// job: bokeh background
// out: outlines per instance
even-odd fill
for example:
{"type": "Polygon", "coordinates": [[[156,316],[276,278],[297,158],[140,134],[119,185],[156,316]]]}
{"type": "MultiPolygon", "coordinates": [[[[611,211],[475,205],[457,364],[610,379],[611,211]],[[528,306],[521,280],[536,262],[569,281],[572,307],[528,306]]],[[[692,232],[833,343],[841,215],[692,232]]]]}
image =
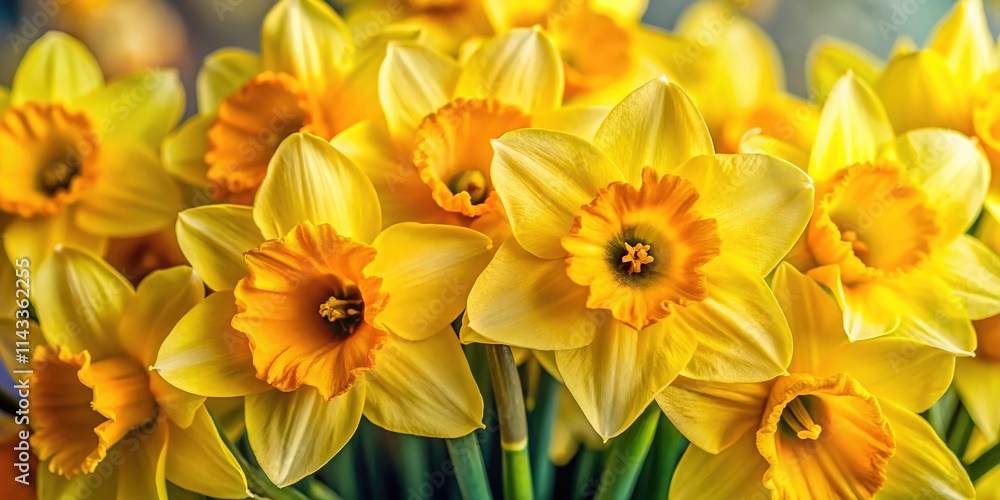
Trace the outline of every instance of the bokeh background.
{"type": "MultiPolygon", "coordinates": [[[[202,58],[211,51],[224,46],[237,46],[257,51],[259,46],[259,26],[266,12],[274,2],[269,0],[0,0],[0,31],[5,34],[0,51],[0,84],[9,86],[16,65],[28,44],[50,28],[62,29],[84,40],[97,55],[108,77],[156,66],[175,66],[179,68],[189,96],[193,96],[195,74],[202,58]]],[[[749,15],[758,21],[776,41],[783,58],[790,91],[806,96],[805,69],[807,52],[814,40],[824,35],[831,35],[851,40],[882,57],[887,56],[896,37],[906,34],[921,46],[938,18],[951,7],[955,0],[733,0],[749,15]]],[[[651,0],[644,21],[670,30],[690,0],[651,0]]],[[[988,0],[987,10],[994,33],[1000,25],[1000,0],[988,0]]],[[[349,0],[327,0],[339,9],[349,0]]],[[[194,99],[188,99],[189,114],[194,112],[194,99]]]]}

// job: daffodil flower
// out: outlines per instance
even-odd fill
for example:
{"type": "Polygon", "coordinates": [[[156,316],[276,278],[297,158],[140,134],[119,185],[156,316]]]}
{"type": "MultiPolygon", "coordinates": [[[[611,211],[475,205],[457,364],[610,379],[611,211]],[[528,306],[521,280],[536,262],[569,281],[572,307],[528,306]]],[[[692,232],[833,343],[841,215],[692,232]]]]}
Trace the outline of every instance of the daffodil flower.
{"type": "Polygon", "coordinates": [[[219,498],[244,498],[248,493],[246,479],[236,460],[221,439],[212,418],[204,406],[205,397],[187,393],[168,384],[158,373],[150,370],[160,345],[177,321],[204,298],[204,285],[189,267],[177,267],[154,272],[135,288],[107,264],[87,251],[60,246],[36,274],[33,291],[39,320],[45,327],[45,344],[36,348],[31,364],[31,443],[43,466],[39,472],[38,498],[167,498],[167,481],[186,489],[219,498]]]}
{"type": "Polygon", "coordinates": [[[376,78],[387,38],[412,38],[417,33],[385,30],[377,41],[360,48],[356,46],[346,25],[330,6],[320,0],[282,0],[271,9],[263,22],[260,55],[233,48],[222,49],[208,55],[198,75],[197,84],[199,114],[188,120],[163,143],[163,158],[167,169],[190,184],[197,186],[209,185],[212,199],[250,205],[267,171],[268,163],[282,140],[294,132],[305,131],[328,139],[361,121],[382,119],[379,110],[370,104],[377,101],[376,78]]]}
{"type": "Polygon", "coordinates": [[[980,319],[1000,313],[1000,262],[981,242],[964,234],[980,213],[989,183],[989,165],[974,141],[958,132],[940,129],[918,129],[896,137],[880,102],[867,85],[851,74],[840,78],[826,101],[808,169],[817,186],[816,207],[808,228],[787,260],[831,290],[844,310],[844,328],[853,341],[895,333],[962,355],[971,355],[977,344],[970,319],[980,319]]]}
{"type": "Polygon", "coordinates": [[[347,443],[364,415],[375,424],[392,431],[434,437],[460,437],[482,426],[483,402],[450,322],[461,313],[472,282],[489,260],[491,241],[482,234],[463,227],[401,223],[382,230],[380,210],[373,186],[362,171],[327,142],[313,135],[294,133],[278,147],[253,208],[231,205],[212,205],[181,212],[178,230],[182,247],[196,269],[217,292],[185,316],[163,344],[155,364],[155,370],[176,387],[209,397],[245,397],[246,428],[251,448],[267,475],[279,486],[289,485],[318,470],[347,443]]]}
{"type": "Polygon", "coordinates": [[[179,202],[179,193],[157,157],[160,142],[179,119],[183,110],[183,91],[175,70],[150,70],[106,83],[94,57],[79,41],[60,32],[48,32],[30,46],[16,71],[11,93],[0,92],[0,211],[13,217],[3,231],[3,244],[10,259],[29,258],[39,266],[57,244],[73,244],[102,254],[109,238],[137,236],[168,226],[174,220],[179,202]]]}
{"type": "Polygon", "coordinates": [[[763,280],[793,244],[811,215],[813,190],[810,179],[792,164],[767,155],[714,155],[711,137],[694,104],[678,86],[658,78],[642,86],[613,109],[591,143],[569,134],[543,130],[515,130],[494,141],[493,183],[511,222],[512,233],[472,288],[467,309],[468,325],[462,332],[463,341],[501,343],[554,352],[556,370],[597,432],[606,440],[622,432],[679,373],[702,380],[759,382],[783,373],[791,354],[790,335],[773,296],[763,280]]]}
{"type": "Polygon", "coordinates": [[[836,302],[816,282],[784,263],[775,272],[772,284],[793,334],[794,353],[786,375],[758,384],[728,384],[710,383],[681,377],[657,398],[666,415],[692,443],[680,461],[671,483],[670,498],[742,498],[768,495],[772,498],[871,498],[875,496],[907,499],[918,493],[940,498],[974,498],[973,487],[962,465],[918,413],[928,409],[948,388],[954,366],[954,355],[902,337],[888,337],[851,343],[841,330],[842,314],[836,302]]]}

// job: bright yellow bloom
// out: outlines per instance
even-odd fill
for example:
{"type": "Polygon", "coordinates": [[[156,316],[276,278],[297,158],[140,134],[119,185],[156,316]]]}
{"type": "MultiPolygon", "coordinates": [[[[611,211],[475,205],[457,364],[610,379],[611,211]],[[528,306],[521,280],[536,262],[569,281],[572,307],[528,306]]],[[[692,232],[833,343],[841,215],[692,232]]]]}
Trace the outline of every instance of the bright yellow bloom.
{"type": "Polygon", "coordinates": [[[470,37],[489,36],[493,31],[484,11],[482,0],[361,0],[346,2],[344,16],[350,28],[350,32],[356,46],[363,47],[379,36],[387,26],[400,26],[421,29],[425,34],[430,45],[446,53],[456,53],[463,42],[470,37]]]}
{"type": "Polygon", "coordinates": [[[715,141],[717,150],[724,153],[742,152],[747,153],[763,152],[759,141],[777,139],[788,146],[781,157],[799,166],[805,166],[815,133],[818,120],[818,110],[811,104],[785,91],[785,77],[781,59],[774,43],[764,30],[743,14],[738,6],[722,0],[700,0],[689,7],[677,22],[676,34],[687,39],[685,47],[672,55],[679,81],[690,94],[703,114],[715,141]]]}
{"type": "Polygon", "coordinates": [[[974,141],[955,131],[922,128],[895,137],[880,101],[866,84],[850,73],[837,81],[826,102],[808,170],[817,185],[816,208],[808,228],[787,260],[831,290],[844,310],[844,328],[853,341],[895,333],[962,355],[971,355],[977,344],[970,319],[981,319],[1000,312],[1000,263],[979,241],[964,234],[980,212],[989,182],[989,165],[974,141]]]}
{"type": "Polygon", "coordinates": [[[692,443],[680,461],[671,484],[670,498],[744,498],[768,495],[772,498],[871,498],[877,494],[892,498],[910,498],[919,494],[942,498],[974,498],[974,491],[961,463],[939,439],[930,425],[915,413],[928,409],[948,388],[954,366],[953,355],[899,336],[852,342],[843,334],[841,313],[835,301],[811,279],[784,263],[776,270],[772,285],[792,331],[794,352],[787,374],[760,384],[718,384],[681,377],[656,399],[674,424],[692,443]]]}
{"type": "Polygon", "coordinates": [[[80,42],[60,32],[48,32],[28,49],[16,72],[10,96],[0,91],[0,211],[13,216],[3,233],[4,246],[11,259],[27,257],[39,266],[57,244],[73,244],[102,254],[109,238],[137,236],[168,226],[174,219],[179,201],[178,191],[155,155],[161,140],[179,119],[183,110],[183,91],[175,70],[151,70],[114,80],[106,85],[95,59],[80,42]]]}
{"type": "Polygon", "coordinates": [[[45,326],[45,344],[36,348],[32,364],[31,444],[44,465],[39,472],[39,497],[45,499],[80,498],[93,495],[97,498],[166,498],[167,481],[192,491],[219,498],[244,498],[248,493],[246,479],[235,458],[219,436],[212,418],[203,405],[206,398],[178,390],[150,369],[161,343],[179,319],[204,298],[204,285],[189,267],[176,267],[152,273],[135,289],[120,275],[92,253],[60,246],[37,272],[33,292],[40,322],[45,326]]]}
{"type": "Polygon", "coordinates": [[[783,373],[791,352],[789,333],[777,305],[763,279],[783,257],[805,225],[812,211],[813,188],[807,176],[789,163],[767,155],[715,155],[707,127],[688,96],[675,85],[658,78],[641,87],[614,108],[598,130],[593,144],[567,133],[542,130],[515,130],[494,141],[493,183],[509,217],[513,233],[477,281],[469,297],[463,342],[497,342],[555,352],[556,369],[594,427],[605,440],[622,432],[679,373],[702,380],[759,382],[783,373]],[[630,254],[640,258],[638,266],[622,261],[630,254]],[[645,258],[635,251],[641,244],[645,258]]]}
{"type": "Polygon", "coordinates": [[[382,229],[379,204],[373,187],[363,171],[322,138],[295,132],[278,147],[253,208],[234,205],[210,205],[181,212],[178,225],[179,240],[186,256],[215,292],[181,321],[162,345],[154,369],[175,386],[209,397],[245,396],[246,426],[250,444],[265,473],[280,486],[291,484],[318,470],[344,446],[358,426],[362,413],[372,422],[391,431],[435,437],[459,437],[481,426],[483,402],[450,322],[460,314],[473,281],[489,260],[491,243],[486,236],[464,227],[406,223],[382,229]]]}
{"type": "Polygon", "coordinates": [[[333,9],[320,0],[283,0],[271,9],[263,23],[260,56],[238,49],[220,49],[207,57],[197,79],[199,114],[188,120],[164,142],[163,158],[168,170],[194,186],[208,185],[212,199],[250,205],[267,171],[268,163],[282,140],[293,132],[306,131],[328,139],[363,120],[380,120],[381,114],[377,107],[376,78],[387,39],[414,37],[414,32],[387,31],[362,50],[356,49],[347,27],[333,9]]]}

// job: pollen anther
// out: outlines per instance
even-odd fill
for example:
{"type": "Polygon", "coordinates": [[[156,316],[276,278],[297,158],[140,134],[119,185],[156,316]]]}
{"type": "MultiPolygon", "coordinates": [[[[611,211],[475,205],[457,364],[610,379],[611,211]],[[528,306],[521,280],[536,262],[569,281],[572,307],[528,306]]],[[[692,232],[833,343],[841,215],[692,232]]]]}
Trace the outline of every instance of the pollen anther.
{"type": "Polygon", "coordinates": [[[623,256],[621,260],[623,264],[630,264],[628,271],[629,275],[641,272],[641,265],[648,264],[653,262],[654,258],[648,254],[651,245],[644,245],[641,243],[637,243],[633,246],[626,242],[625,246],[627,254],[623,256]]]}
{"type": "Polygon", "coordinates": [[[782,413],[782,420],[791,427],[799,439],[804,439],[817,440],[823,428],[814,422],[805,407],[797,397],[787,404],[786,409],[787,411],[782,413]]]}
{"type": "Polygon", "coordinates": [[[319,314],[327,319],[328,321],[333,322],[347,318],[360,315],[363,311],[364,304],[362,299],[345,300],[332,296],[319,306],[319,314]]]}

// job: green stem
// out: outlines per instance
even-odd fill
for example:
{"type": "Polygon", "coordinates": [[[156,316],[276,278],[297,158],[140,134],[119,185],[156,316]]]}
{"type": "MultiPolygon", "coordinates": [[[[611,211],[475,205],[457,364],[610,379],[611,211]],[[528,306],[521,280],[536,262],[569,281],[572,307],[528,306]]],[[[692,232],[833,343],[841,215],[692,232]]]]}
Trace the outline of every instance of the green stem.
{"type": "Polygon", "coordinates": [[[640,498],[667,498],[672,477],[677,464],[687,447],[687,441],[668,419],[664,417],[660,417],[653,443],[642,470],[636,490],[635,497],[640,498]]]}
{"type": "Polygon", "coordinates": [[[548,455],[552,430],[555,419],[559,383],[544,370],[540,370],[535,399],[535,405],[529,420],[529,435],[531,439],[529,449],[531,463],[533,472],[534,492],[536,498],[543,499],[551,498],[555,476],[555,468],[548,455]]]}
{"type": "Polygon", "coordinates": [[[353,437],[333,458],[330,462],[320,469],[318,475],[346,500],[357,500],[361,498],[357,477],[357,470],[355,464],[357,453],[355,449],[357,445],[353,437]]]}
{"type": "Polygon", "coordinates": [[[956,408],[947,437],[947,445],[955,454],[960,460],[964,457],[974,428],[974,424],[966,408],[960,402],[956,408]]]}
{"type": "Polygon", "coordinates": [[[620,436],[613,442],[610,456],[601,477],[601,482],[596,495],[596,500],[631,498],[637,480],[653,441],[661,411],[655,403],[649,406],[639,418],[620,436]]]}
{"type": "Polygon", "coordinates": [[[968,473],[971,481],[975,482],[983,476],[992,470],[1000,463],[1000,442],[984,453],[978,458],[966,467],[968,473]]]}
{"type": "Polygon", "coordinates": [[[488,500],[492,498],[482,453],[475,433],[471,433],[465,436],[446,440],[448,451],[462,497],[467,500],[488,500]]]}
{"type": "Polygon", "coordinates": [[[957,394],[953,388],[950,388],[934,405],[923,414],[924,418],[928,421],[938,435],[942,440],[946,439],[949,428],[958,403],[957,394]]]}
{"type": "Polygon", "coordinates": [[[306,496],[293,488],[280,488],[272,483],[263,471],[252,465],[227,436],[216,420],[215,424],[220,438],[236,459],[244,473],[247,479],[248,487],[253,494],[274,500],[309,500],[306,496]]]}
{"type": "Polygon", "coordinates": [[[487,350],[491,377],[500,425],[500,440],[503,453],[502,467],[505,498],[512,500],[533,499],[532,477],[527,447],[528,441],[526,417],[522,389],[516,366],[510,348],[505,345],[488,345],[487,350]]]}
{"type": "Polygon", "coordinates": [[[317,478],[313,476],[306,480],[305,490],[306,490],[310,499],[317,500],[344,500],[327,486],[317,478]]]}
{"type": "Polygon", "coordinates": [[[601,457],[602,451],[589,448],[584,445],[580,449],[576,463],[576,468],[574,482],[575,487],[572,498],[592,498],[596,490],[593,480],[594,475],[601,457]]]}
{"type": "Polygon", "coordinates": [[[409,495],[411,491],[418,492],[423,480],[423,475],[426,471],[429,457],[428,441],[424,438],[412,435],[400,434],[395,436],[399,452],[401,475],[401,483],[404,494],[409,495]]]}

